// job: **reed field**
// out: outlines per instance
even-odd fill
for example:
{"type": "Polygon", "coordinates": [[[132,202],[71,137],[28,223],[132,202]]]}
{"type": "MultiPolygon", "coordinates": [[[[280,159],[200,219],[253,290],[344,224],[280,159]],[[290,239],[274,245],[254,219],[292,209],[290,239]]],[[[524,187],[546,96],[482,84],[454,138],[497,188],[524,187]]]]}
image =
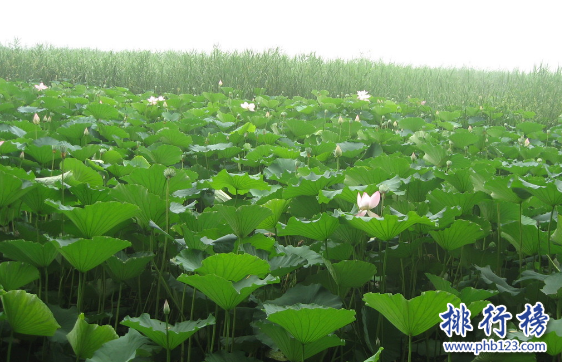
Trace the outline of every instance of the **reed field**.
{"type": "Polygon", "coordinates": [[[134,93],[153,91],[157,93],[199,93],[218,90],[218,81],[222,80],[224,85],[241,91],[241,96],[252,97],[255,88],[264,88],[268,95],[300,96],[313,99],[312,90],[326,90],[334,97],[342,97],[364,88],[375,96],[390,98],[400,102],[412,97],[423,99],[434,107],[443,107],[454,110],[467,106],[488,105],[502,109],[531,111],[536,113],[535,121],[550,124],[556,123],[562,109],[560,98],[562,87],[562,70],[549,71],[547,66],[537,65],[532,72],[512,71],[484,71],[467,68],[455,69],[405,66],[372,61],[367,59],[341,60],[325,60],[313,54],[290,57],[278,49],[272,49],[262,52],[246,51],[229,53],[216,48],[210,54],[193,52],[105,51],[90,49],[58,48],[46,45],[23,47],[15,43],[8,45],[0,45],[0,79],[26,81],[61,81],[105,87],[119,86],[127,88],[134,93]]]}

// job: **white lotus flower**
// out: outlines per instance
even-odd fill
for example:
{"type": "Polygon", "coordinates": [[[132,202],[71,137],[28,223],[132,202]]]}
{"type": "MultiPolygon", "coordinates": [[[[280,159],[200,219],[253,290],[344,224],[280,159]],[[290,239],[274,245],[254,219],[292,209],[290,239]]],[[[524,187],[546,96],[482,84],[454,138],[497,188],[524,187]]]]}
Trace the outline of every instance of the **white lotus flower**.
{"type": "Polygon", "coordinates": [[[370,99],[371,95],[369,95],[367,91],[363,90],[364,91],[358,91],[357,94],[357,98],[362,101],[369,101],[369,97],[370,99]]]}
{"type": "Polygon", "coordinates": [[[241,106],[242,108],[253,112],[254,110],[255,112],[255,104],[253,103],[249,103],[245,102],[241,104],[241,106]]]}

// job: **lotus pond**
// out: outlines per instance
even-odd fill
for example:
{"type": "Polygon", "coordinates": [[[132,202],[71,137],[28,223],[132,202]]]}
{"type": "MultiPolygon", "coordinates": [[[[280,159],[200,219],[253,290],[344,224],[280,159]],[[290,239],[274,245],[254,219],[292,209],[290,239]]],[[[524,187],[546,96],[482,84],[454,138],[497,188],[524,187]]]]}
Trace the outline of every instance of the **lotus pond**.
{"type": "Polygon", "coordinates": [[[99,88],[60,82],[42,84],[0,81],[0,356],[7,361],[206,361],[210,362],[283,361],[554,361],[562,351],[562,275],[559,261],[562,254],[562,232],[558,228],[562,202],[561,127],[533,122],[534,113],[520,111],[507,114],[489,106],[436,109],[421,99],[410,98],[403,103],[362,93],[333,98],[325,91],[314,91],[311,98],[272,96],[257,88],[253,99],[242,99],[236,89],[221,87],[219,93],[187,94],[135,94],[124,88],[99,88]],[[481,328],[449,338],[439,326],[447,306],[466,306],[476,327],[487,304],[502,305],[514,316],[540,301],[550,319],[541,337],[526,336],[514,320],[507,321],[507,340],[547,342],[547,353],[448,353],[443,350],[444,341],[479,341],[488,337],[481,328]]]}

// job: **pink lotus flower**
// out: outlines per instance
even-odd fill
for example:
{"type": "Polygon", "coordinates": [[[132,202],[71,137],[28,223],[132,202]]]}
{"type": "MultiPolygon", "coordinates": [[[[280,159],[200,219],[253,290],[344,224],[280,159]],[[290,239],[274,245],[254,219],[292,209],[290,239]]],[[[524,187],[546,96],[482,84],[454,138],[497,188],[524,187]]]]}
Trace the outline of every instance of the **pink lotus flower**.
{"type": "Polygon", "coordinates": [[[41,82],[39,85],[34,85],[35,88],[39,91],[41,91],[47,89],[48,87],[41,82]]]}
{"type": "Polygon", "coordinates": [[[370,211],[372,209],[379,205],[380,199],[380,192],[376,191],[371,197],[365,191],[362,196],[358,192],[357,199],[357,205],[360,211],[356,216],[364,216],[367,214],[372,217],[380,217],[380,216],[370,211]]]}

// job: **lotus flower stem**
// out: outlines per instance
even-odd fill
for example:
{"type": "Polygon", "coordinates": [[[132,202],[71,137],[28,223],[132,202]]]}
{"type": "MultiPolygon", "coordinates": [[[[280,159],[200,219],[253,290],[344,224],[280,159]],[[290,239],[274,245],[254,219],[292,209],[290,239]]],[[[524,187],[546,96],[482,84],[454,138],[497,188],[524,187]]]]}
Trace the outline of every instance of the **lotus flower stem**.
{"type": "MultiPolygon", "coordinates": [[[[555,210],[556,205],[553,205],[551,210],[548,227],[547,236],[548,234],[547,240],[548,256],[550,260],[551,250],[551,244],[550,240],[551,234],[551,227],[553,218],[553,214],[555,210]]],[[[553,263],[549,262],[548,267],[548,274],[551,274],[552,272],[552,264],[553,263]]]]}
{"type": "Polygon", "coordinates": [[[233,312],[232,329],[232,339],[231,352],[234,352],[234,341],[235,335],[236,317],[236,307],[234,307],[233,312]]]}
{"type": "Polygon", "coordinates": [[[12,329],[10,334],[10,338],[8,346],[7,354],[7,358],[6,361],[9,362],[10,362],[11,358],[11,351],[14,335],[13,329],[12,329]]]}
{"type": "Polygon", "coordinates": [[[117,304],[115,316],[115,324],[114,328],[116,331],[118,326],[119,320],[119,315],[120,305],[122,293],[122,284],[124,283],[119,283],[118,299],[117,304]]]}
{"type": "Polygon", "coordinates": [[[519,206],[519,275],[521,275],[523,266],[522,267],[523,261],[523,252],[522,247],[523,243],[522,226],[522,202],[520,202],[519,206]]]}

